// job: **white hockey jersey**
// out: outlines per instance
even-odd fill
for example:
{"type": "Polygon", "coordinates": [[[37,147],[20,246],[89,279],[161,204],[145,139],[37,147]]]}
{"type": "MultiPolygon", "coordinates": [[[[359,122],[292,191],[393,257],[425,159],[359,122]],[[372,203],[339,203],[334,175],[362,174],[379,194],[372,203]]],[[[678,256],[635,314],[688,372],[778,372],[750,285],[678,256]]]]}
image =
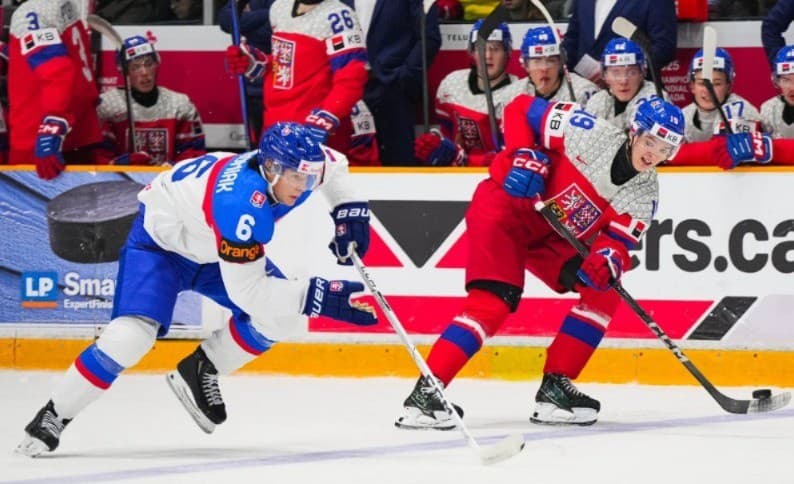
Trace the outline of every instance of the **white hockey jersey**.
{"type": "Polygon", "coordinates": [[[786,105],[785,101],[780,96],[776,96],[766,101],[762,104],[760,113],[762,126],[763,131],[770,134],[774,138],[794,138],[794,123],[788,125],[783,118],[783,112],[786,105]]]}
{"type": "MultiPolygon", "coordinates": [[[[723,124],[717,110],[707,111],[702,110],[693,102],[682,109],[686,123],[685,132],[687,142],[706,141],[723,131],[723,124]]],[[[726,99],[722,106],[723,111],[731,124],[733,132],[751,132],[760,130],[761,115],[755,107],[748,100],[732,92],[726,99]]]]}
{"type": "MultiPolygon", "coordinates": [[[[625,131],[629,130],[631,120],[638,104],[643,101],[648,97],[656,95],[655,85],[649,81],[644,81],[643,85],[637,94],[628,103],[624,111],[619,114],[615,114],[615,99],[607,88],[594,94],[589,100],[585,106],[586,111],[601,118],[609,121],[617,127],[625,131]]],[[[664,98],[668,99],[667,93],[663,92],[664,98]]]]}
{"type": "MultiPolygon", "coordinates": [[[[574,95],[577,98],[572,100],[567,80],[563,75],[561,78],[561,84],[557,91],[547,100],[550,102],[556,101],[571,102],[576,102],[584,106],[594,94],[601,90],[597,85],[575,73],[570,73],[571,83],[574,95]]],[[[528,76],[526,79],[526,93],[533,96],[537,95],[535,87],[528,76]]]]}

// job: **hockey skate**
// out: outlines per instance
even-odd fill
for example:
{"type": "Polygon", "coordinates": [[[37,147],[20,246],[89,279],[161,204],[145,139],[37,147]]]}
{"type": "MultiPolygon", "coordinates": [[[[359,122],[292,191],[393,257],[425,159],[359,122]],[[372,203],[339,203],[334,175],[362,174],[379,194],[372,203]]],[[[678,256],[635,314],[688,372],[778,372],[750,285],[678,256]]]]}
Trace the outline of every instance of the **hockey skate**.
{"type": "Polygon", "coordinates": [[[204,432],[212,433],[217,425],[225,421],[227,417],[225,407],[218,383],[218,373],[212,362],[208,359],[200,345],[194,352],[179,362],[176,370],[167,374],[166,378],[169,385],[193,419],[204,432]]]}
{"type": "Polygon", "coordinates": [[[544,374],[541,385],[536,395],[536,406],[530,421],[537,424],[556,425],[591,425],[596,422],[600,408],[600,402],[579,391],[573,384],[568,377],[557,374],[544,374]]]}
{"type": "Polygon", "coordinates": [[[38,456],[44,452],[50,452],[55,450],[58,446],[61,433],[71,419],[60,419],[55,410],[51,399],[36,415],[32,421],[25,428],[26,436],[16,449],[17,453],[32,457],[38,456]]]}
{"type": "MultiPolygon", "coordinates": [[[[450,430],[456,427],[455,421],[446,409],[431,383],[427,377],[421,376],[417,382],[413,391],[404,402],[404,413],[395,420],[395,427],[407,429],[421,429],[450,430]]],[[[461,418],[464,412],[459,406],[451,404],[461,418]]],[[[443,384],[436,379],[439,385],[443,388],[443,384]]]]}

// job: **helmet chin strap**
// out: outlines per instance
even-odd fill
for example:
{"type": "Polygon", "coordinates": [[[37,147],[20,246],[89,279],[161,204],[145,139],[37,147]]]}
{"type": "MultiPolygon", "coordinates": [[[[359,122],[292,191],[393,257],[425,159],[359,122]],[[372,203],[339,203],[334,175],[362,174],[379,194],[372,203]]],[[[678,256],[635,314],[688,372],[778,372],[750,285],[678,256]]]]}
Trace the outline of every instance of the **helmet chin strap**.
{"type": "Polygon", "coordinates": [[[264,166],[260,163],[259,168],[260,173],[265,180],[268,181],[267,188],[267,192],[270,197],[278,203],[281,203],[277,197],[274,190],[274,185],[279,181],[280,175],[272,173],[268,174],[273,177],[271,182],[268,177],[264,166]]]}

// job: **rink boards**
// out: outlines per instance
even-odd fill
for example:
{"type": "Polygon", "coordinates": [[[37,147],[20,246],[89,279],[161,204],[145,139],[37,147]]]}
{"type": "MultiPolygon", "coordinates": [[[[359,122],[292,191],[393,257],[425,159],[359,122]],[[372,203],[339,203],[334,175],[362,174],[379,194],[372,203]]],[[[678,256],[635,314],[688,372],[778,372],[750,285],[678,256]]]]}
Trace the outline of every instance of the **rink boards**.
{"type": "MultiPolygon", "coordinates": [[[[791,189],[794,170],[755,167],[736,171],[661,169],[659,211],[639,250],[633,252],[637,267],[623,278],[626,288],[709,376],[724,384],[794,384],[794,286],[791,281],[794,270],[794,194],[791,189]]],[[[0,249],[0,368],[64,368],[109,318],[115,286],[114,245],[124,242],[117,230],[131,219],[129,190],[113,195],[124,184],[145,184],[158,173],[144,169],[126,173],[84,170],[67,172],[53,182],[41,182],[32,171],[0,170],[3,237],[0,249]],[[87,198],[73,197],[87,186],[95,188],[87,198]],[[78,202],[77,216],[63,208],[78,202]],[[92,255],[104,262],[91,263],[92,255]],[[105,237],[99,244],[97,230],[105,237]]],[[[364,262],[412,337],[425,349],[460,308],[467,253],[464,214],[475,185],[487,175],[480,169],[410,171],[406,169],[355,169],[353,177],[360,192],[372,202],[372,245],[364,262]]],[[[252,371],[343,376],[411,375],[416,373],[409,356],[383,317],[378,325],[365,329],[321,319],[314,320],[246,368],[252,371]]],[[[528,276],[521,306],[465,370],[466,375],[515,379],[535,378],[541,373],[544,349],[575,299],[555,294],[528,276]]],[[[691,378],[635,315],[622,305],[583,378],[603,382],[692,383],[691,378]]],[[[353,269],[337,266],[326,247],[333,231],[327,205],[321,194],[277,224],[276,236],[266,253],[288,276],[358,278],[353,269]]],[[[138,368],[157,372],[170,367],[196,344],[188,340],[204,336],[226,322],[227,314],[213,303],[190,292],[180,298],[174,316],[173,340],[160,341],[138,368]]]]}

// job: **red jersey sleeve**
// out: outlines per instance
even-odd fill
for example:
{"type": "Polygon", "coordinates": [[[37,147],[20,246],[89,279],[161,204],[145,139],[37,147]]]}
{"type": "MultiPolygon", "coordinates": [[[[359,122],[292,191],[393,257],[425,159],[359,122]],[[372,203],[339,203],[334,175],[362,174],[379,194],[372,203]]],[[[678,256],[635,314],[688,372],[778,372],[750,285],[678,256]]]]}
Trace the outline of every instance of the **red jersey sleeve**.
{"type": "Polygon", "coordinates": [[[349,116],[355,103],[363,97],[364,87],[368,78],[367,64],[368,60],[364,37],[356,20],[351,29],[342,30],[341,32],[326,39],[326,50],[328,54],[332,76],[332,88],[319,108],[333,113],[339,120],[349,116]]]}

